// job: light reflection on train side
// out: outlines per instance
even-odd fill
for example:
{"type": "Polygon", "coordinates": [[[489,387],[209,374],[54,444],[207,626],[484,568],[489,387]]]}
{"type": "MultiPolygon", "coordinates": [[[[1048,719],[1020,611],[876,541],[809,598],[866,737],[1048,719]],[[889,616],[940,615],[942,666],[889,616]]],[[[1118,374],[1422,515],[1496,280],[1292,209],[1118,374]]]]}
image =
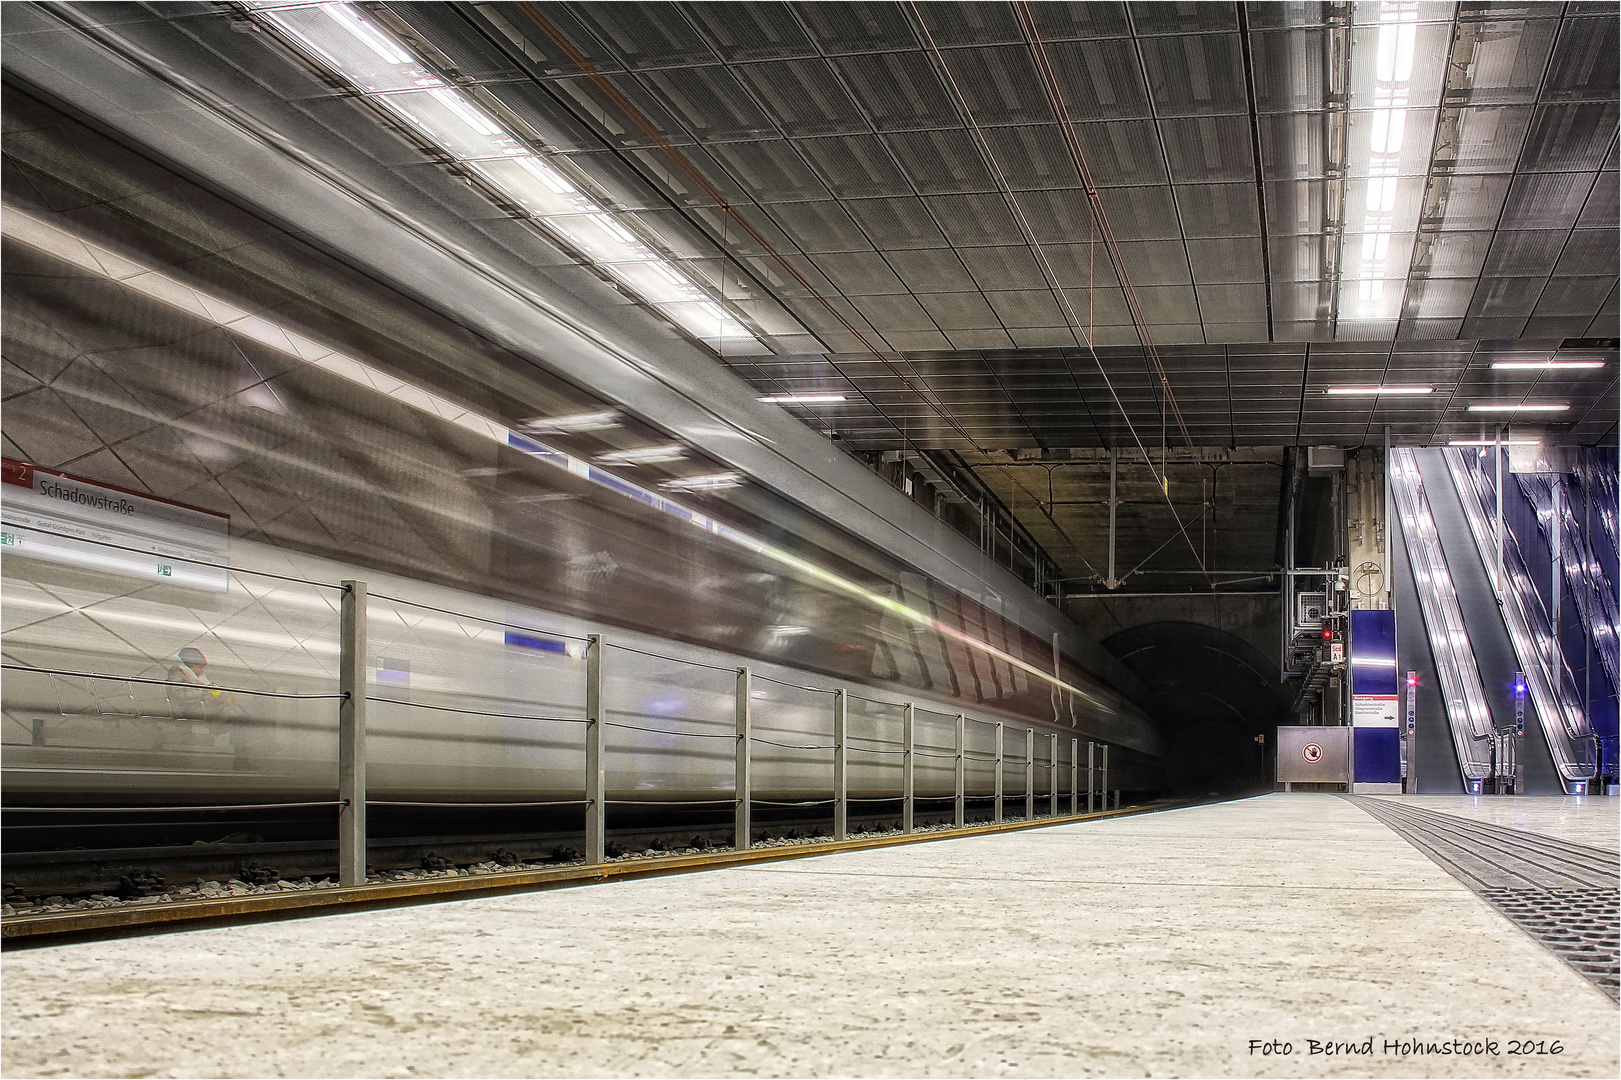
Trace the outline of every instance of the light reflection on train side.
{"type": "Polygon", "coordinates": [[[558,449],[550,447],[444,397],[325,346],[262,315],[257,315],[8,203],[0,223],[2,234],[86,271],[117,282],[183,312],[252,340],[498,443],[688,523],[755,554],[912,623],[1002,661],[1077,698],[1107,710],[1110,706],[1082,689],[1010,653],[789,552],[558,449]]]}

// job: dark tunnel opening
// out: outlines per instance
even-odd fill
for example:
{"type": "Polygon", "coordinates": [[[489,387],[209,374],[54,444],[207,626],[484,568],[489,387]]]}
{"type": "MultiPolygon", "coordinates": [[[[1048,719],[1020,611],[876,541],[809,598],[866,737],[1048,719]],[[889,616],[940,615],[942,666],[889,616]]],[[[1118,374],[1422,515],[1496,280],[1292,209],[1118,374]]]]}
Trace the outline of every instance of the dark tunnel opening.
{"type": "Polygon", "coordinates": [[[1289,722],[1289,700],[1275,675],[1275,664],[1252,645],[1225,631],[1192,622],[1168,621],[1134,627],[1110,637],[1102,643],[1148,687],[1165,746],[1166,788],[1174,796],[1237,795],[1272,789],[1272,744],[1277,726],[1289,722]]]}

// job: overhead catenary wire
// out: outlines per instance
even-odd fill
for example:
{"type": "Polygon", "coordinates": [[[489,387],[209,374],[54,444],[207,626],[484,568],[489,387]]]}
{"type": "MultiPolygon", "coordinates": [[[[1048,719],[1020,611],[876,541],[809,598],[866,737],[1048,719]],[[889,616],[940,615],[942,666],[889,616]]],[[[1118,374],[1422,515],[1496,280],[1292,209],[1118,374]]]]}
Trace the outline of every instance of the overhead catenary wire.
{"type": "MultiPolygon", "coordinates": [[[[727,223],[735,222],[744,233],[836,321],[868,353],[981,455],[987,452],[951,410],[942,404],[932,389],[908,376],[880,349],[765,236],[732,206],[730,201],[677,150],[654,124],[585,58],[583,54],[529,0],[520,0],[517,7],[627,118],[639,128],[678,169],[712,201],[727,223]]],[[[823,359],[871,408],[897,431],[905,444],[921,457],[926,455],[906,429],[874,402],[869,393],[829,355],[823,359]]],[[[1055,522],[1055,528],[1071,547],[1080,550],[1055,522]]],[[[1008,472],[1008,481],[1023,491],[1019,480],[1008,472]]],[[[1039,498],[1031,501],[1039,506],[1039,498]]]]}
{"type": "MultiPolygon", "coordinates": [[[[1084,342],[1112,399],[1152,475],[1182,535],[1186,528],[1169,495],[1168,482],[1163,466],[1157,470],[1093,343],[1093,335],[1083,328],[1067,289],[1063,286],[994,153],[915,1],[907,0],[916,22],[997,181],[1058,299],[1073,332],[1084,342]]],[[[1109,253],[1153,373],[1157,377],[1162,407],[1168,403],[1187,446],[1193,445],[1144,317],[1129,284],[1129,278],[1084,157],[1046,52],[1026,5],[1020,0],[1013,4],[1047,96],[1084,189],[1095,227],[1103,234],[1105,250],[1109,253]]],[[[1187,544],[1201,570],[1206,567],[1190,536],[1187,544]]],[[[1079,381],[1065,357],[1066,368],[1084,401],[1079,381]]],[[[1094,283],[1088,280],[1089,304],[1094,283]]]]}

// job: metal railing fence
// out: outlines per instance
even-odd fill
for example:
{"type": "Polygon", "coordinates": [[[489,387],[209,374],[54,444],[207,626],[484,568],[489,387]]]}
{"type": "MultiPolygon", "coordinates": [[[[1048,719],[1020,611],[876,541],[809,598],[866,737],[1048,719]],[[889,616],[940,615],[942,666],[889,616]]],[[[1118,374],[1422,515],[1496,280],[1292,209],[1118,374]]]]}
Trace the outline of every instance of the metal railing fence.
{"type": "MultiPolygon", "coordinates": [[[[1107,809],[1108,745],[1088,740],[1083,763],[1080,737],[1070,737],[1066,767],[1057,733],[1047,734],[1046,761],[1038,761],[1035,729],[1023,729],[1023,755],[1010,761],[1004,749],[1005,722],[927,710],[930,724],[950,723],[952,747],[918,742],[918,705],[853,693],[845,688],[808,685],[757,673],[747,666],[731,668],[609,642],[602,633],[581,637],[514,624],[508,627],[584,644],[584,716],[575,717],[478,709],[377,697],[377,701],[464,717],[537,722],[582,728],[584,765],[579,798],[510,802],[403,801],[368,797],[368,727],[373,701],[368,684],[368,589],[365,580],[344,579],[341,597],[337,694],[289,694],[246,688],[220,688],[247,695],[335,701],[337,708],[337,799],[328,801],[270,802],[165,808],[198,811],[336,806],[340,883],[347,886],[365,883],[367,875],[367,807],[468,808],[583,806],[585,863],[606,862],[608,805],[733,806],[733,848],[744,851],[752,846],[752,808],[831,806],[834,840],[848,839],[851,803],[900,802],[902,832],[916,832],[918,803],[952,803],[952,828],[967,827],[967,803],[986,797],[969,791],[968,768],[975,761],[993,763],[992,820],[1005,821],[1005,772],[1008,764],[1023,765],[1025,820],[1036,818],[1036,767],[1048,770],[1047,814],[1058,817],[1061,787],[1067,788],[1069,814],[1079,814],[1083,792],[1087,814],[1096,811],[1100,795],[1107,809]],[[605,702],[611,674],[606,658],[609,647],[674,664],[733,675],[733,730],[697,731],[611,720],[605,702]],[[609,728],[680,738],[733,742],[731,792],[711,799],[613,798],[608,790],[609,728]],[[755,680],[826,698],[827,742],[818,733],[790,742],[756,733],[755,680]],[[759,745],[796,753],[829,753],[827,798],[760,798],[753,769],[759,745]],[[850,754],[900,758],[899,792],[875,797],[851,794],[850,754]],[[851,735],[847,703],[853,698],[899,712],[898,723],[878,737],[851,735]],[[952,794],[918,794],[918,761],[950,762],[952,794]],[[991,729],[993,754],[969,748],[969,723],[991,729]]],[[[163,684],[161,680],[6,663],[3,669],[65,678],[163,684]]],[[[141,807],[15,807],[32,812],[111,813],[140,811],[141,807]]],[[[376,599],[494,625],[494,620],[379,594],[376,599]]]]}

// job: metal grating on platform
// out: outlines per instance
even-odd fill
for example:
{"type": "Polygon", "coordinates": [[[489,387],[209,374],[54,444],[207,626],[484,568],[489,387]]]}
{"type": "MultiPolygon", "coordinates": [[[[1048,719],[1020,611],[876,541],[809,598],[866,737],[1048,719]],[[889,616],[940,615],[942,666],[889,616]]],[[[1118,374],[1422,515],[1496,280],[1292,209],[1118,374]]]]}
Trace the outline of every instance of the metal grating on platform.
{"type": "Polygon", "coordinates": [[[1481,891],[1481,895],[1494,904],[1506,916],[1615,999],[1621,1000],[1621,983],[1618,979],[1618,955],[1621,951],[1621,891],[1614,889],[1572,890],[1549,892],[1536,890],[1498,889],[1481,891]]]}
{"type": "Polygon", "coordinates": [[[1498,909],[1502,914],[1611,997],[1621,1001],[1621,859],[1615,853],[1522,830],[1501,827],[1388,800],[1342,795],[1396,832],[1498,909]]]}

